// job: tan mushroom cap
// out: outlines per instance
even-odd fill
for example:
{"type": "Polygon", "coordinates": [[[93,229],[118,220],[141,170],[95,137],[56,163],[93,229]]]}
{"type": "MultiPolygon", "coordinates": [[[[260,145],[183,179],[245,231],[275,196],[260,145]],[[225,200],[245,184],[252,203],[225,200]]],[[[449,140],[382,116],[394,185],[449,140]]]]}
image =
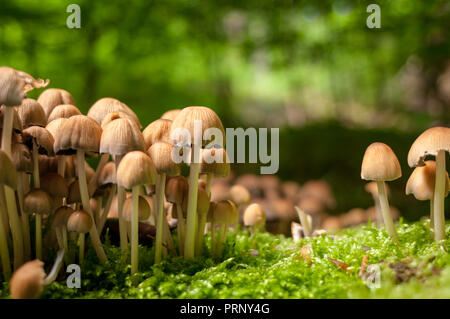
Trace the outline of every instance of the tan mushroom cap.
{"type": "Polygon", "coordinates": [[[71,116],[80,115],[82,114],[79,109],[75,106],[71,104],[62,104],[57,106],[52,110],[52,111],[48,117],[48,121],[49,123],[54,120],[61,118],[70,118],[71,116]]]}
{"type": "Polygon", "coordinates": [[[41,189],[34,189],[25,195],[24,200],[24,212],[27,214],[33,214],[46,215],[51,213],[52,209],[52,199],[49,194],[45,191],[41,189]]]}
{"type": "Polygon", "coordinates": [[[108,113],[103,119],[101,123],[101,125],[102,129],[108,125],[111,122],[119,118],[122,118],[131,120],[138,128],[140,131],[141,126],[139,122],[136,121],[136,117],[127,113],[126,113],[119,111],[117,112],[108,113]]]}
{"type": "Polygon", "coordinates": [[[186,177],[180,175],[175,177],[169,178],[166,183],[165,190],[165,196],[167,201],[175,204],[182,205],[184,198],[187,197],[188,191],[188,181],[186,177]]]}
{"type": "Polygon", "coordinates": [[[13,189],[17,189],[17,173],[14,165],[10,158],[4,151],[0,149],[0,185],[6,185],[13,189]]]}
{"type": "Polygon", "coordinates": [[[408,165],[411,167],[421,166],[424,165],[423,160],[427,155],[431,155],[436,156],[439,151],[443,150],[450,153],[450,128],[444,127],[433,127],[425,131],[415,140],[410,149],[408,155],[408,165]]]}
{"type": "Polygon", "coordinates": [[[114,98],[105,97],[100,99],[93,104],[89,110],[87,115],[95,120],[98,124],[102,124],[103,120],[108,114],[116,112],[121,112],[125,113],[134,118],[136,123],[137,123],[140,129],[141,126],[139,120],[136,114],[125,104],[118,100],[114,98]]]}
{"type": "Polygon", "coordinates": [[[47,172],[41,179],[41,189],[42,189],[48,193],[52,198],[61,198],[66,197],[68,196],[69,188],[66,181],[63,177],[56,173],[52,172],[47,172]]]}
{"type": "MultiPolygon", "coordinates": [[[[198,189],[197,196],[197,213],[200,214],[207,214],[209,209],[210,203],[210,197],[204,189],[199,187],[198,189]]],[[[185,212],[187,212],[188,202],[188,196],[185,196],[182,205],[184,213],[185,212]]]]}
{"type": "Polygon", "coordinates": [[[100,141],[102,133],[102,130],[99,124],[90,117],[82,115],[77,115],[71,117],[64,121],[59,129],[54,136],[55,140],[54,148],[57,154],[70,155],[76,153],[77,150],[82,150],[86,152],[99,152],[100,141]]]}
{"type": "Polygon", "coordinates": [[[71,94],[67,91],[62,89],[54,88],[49,88],[42,92],[39,97],[37,101],[38,101],[44,109],[47,119],[55,107],[59,105],[66,104],[76,105],[75,101],[71,94]]]}
{"type": "Polygon", "coordinates": [[[226,201],[221,201],[217,202],[214,206],[213,218],[215,222],[215,223],[222,224],[232,224],[237,222],[239,217],[236,206],[233,202],[229,200],[224,200],[226,201]]]}
{"type": "Polygon", "coordinates": [[[361,178],[365,180],[378,181],[391,181],[400,178],[402,174],[399,162],[393,150],[387,145],[383,143],[376,142],[369,145],[365,152],[362,163],[361,174],[361,178]]]}
{"type": "Polygon", "coordinates": [[[238,206],[247,205],[249,204],[251,200],[251,196],[249,192],[244,186],[240,185],[235,185],[230,188],[230,199],[238,206]]]}
{"type": "Polygon", "coordinates": [[[67,224],[68,219],[70,216],[74,211],[71,207],[67,206],[60,206],[60,207],[56,209],[53,215],[53,224],[55,227],[59,227],[66,226],[67,224]]]}
{"type": "Polygon", "coordinates": [[[91,228],[93,225],[93,221],[91,217],[88,213],[83,210],[77,210],[73,212],[72,212],[69,217],[67,221],[67,230],[70,232],[84,233],[88,233],[91,228]]]}
{"type": "Polygon", "coordinates": [[[200,156],[201,156],[200,171],[201,174],[212,174],[216,177],[228,177],[230,174],[230,160],[225,149],[221,148],[208,148],[203,150],[202,148],[200,156]]]}
{"type": "Polygon", "coordinates": [[[135,122],[127,118],[116,118],[103,127],[100,143],[100,153],[103,153],[115,155],[123,155],[131,151],[144,151],[146,150],[143,136],[135,122]]]}
{"type": "Polygon", "coordinates": [[[16,108],[18,114],[22,124],[22,127],[25,128],[32,126],[38,126],[45,127],[47,123],[47,119],[44,111],[41,105],[35,100],[30,98],[27,98],[23,100],[21,105],[16,108]]]}
{"type": "MultiPolygon", "coordinates": [[[[436,162],[432,161],[425,161],[423,166],[416,167],[407,182],[405,191],[407,195],[413,194],[417,200],[431,200],[434,196],[435,183],[436,171],[436,162]]],[[[447,172],[446,175],[446,183],[445,196],[447,196],[449,191],[449,177],[447,172]]]]}
{"type": "MultiPolygon", "coordinates": [[[[194,140],[194,125],[196,121],[200,121],[202,130],[201,132],[202,136],[207,129],[212,128],[217,128],[221,132],[224,139],[225,139],[225,132],[221,121],[217,114],[211,109],[207,107],[201,106],[191,106],[185,108],[181,110],[172,123],[171,130],[171,137],[177,129],[183,128],[187,130],[190,134],[191,139],[190,143],[193,144],[194,140]]],[[[181,136],[172,141],[179,146],[185,142],[181,136]]],[[[207,146],[212,140],[212,136],[211,139],[206,140],[202,138],[202,146],[207,146]]],[[[223,142],[223,146],[225,145],[225,141],[221,141],[223,142]]]]}
{"type": "MultiPolygon", "coordinates": [[[[152,211],[149,203],[143,196],[139,196],[138,209],[139,215],[138,217],[139,221],[143,221],[148,219],[150,216],[152,211]]],[[[128,197],[124,202],[123,205],[123,209],[122,214],[124,219],[127,221],[131,222],[132,218],[132,197],[128,197]]]]}
{"type": "Polygon", "coordinates": [[[130,189],[135,186],[141,185],[152,184],[156,184],[156,178],[157,174],[155,166],[152,160],[148,155],[143,152],[139,151],[133,151],[126,154],[121,161],[118,167],[117,172],[117,182],[119,186],[122,186],[127,189],[130,189]]]}
{"type": "Polygon", "coordinates": [[[165,119],[173,121],[176,117],[181,111],[181,109],[174,109],[172,110],[166,111],[161,117],[161,119],[165,119]]]}
{"type": "Polygon", "coordinates": [[[149,124],[144,130],[142,134],[143,134],[144,138],[147,148],[151,147],[154,143],[159,142],[171,143],[170,134],[171,126],[173,121],[166,119],[158,119],[149,124]]]}
{"type": "Polygon", "coordinates": [[[12,277],[10,281],[10,294],[13,299],[35,299],[39,297],[43,290],[44,284],[44,280],[46,276],[44,269],[44,263],[37,259],[35,259],[24,264],[18,269],[14,272],[12,277]]]}
{"type": "Polygon", "coordinates": [[[245,227],[246,226],[260,226],[264,225],[266,221],[266,217],[264,209],[261,205],[257,203],[253,203],[246,208],[244,212],[243,219],[245,227]]]}
{"type": "Polygon", "coordinates": [[[13,162],[15,167],[17,171],[21,172],[32,173],[33,171],[33,165],[32,156],[30,151],[27,146],[21,143],[13,143],[12,146],[12,152],[13,162]]]}
{"type": "Polygon", "coordinates": [[[97,180],[98,186],[102,187],[106,186],[110,184],[116,184],[116,180],[115,163],[113,162],[107,162],[102,169],[99,174],[97,180]]]}
{"type": "Polygon", "coordinates": [[[180,174],[180,164],[174,162],[172,158],[172,152],[174,148],[171,144],[163,142],[155,142],[147,151],[153,162],[158,173],[161,174],[166,174],[169,176],[175,176],[180,174]]]}
{"type": "Polygon", "coordinates": [[[79,186],[78,179],[76,179],[70,184],[68,190],[67,203],[70,204],[77,203],[81,203],[81,196],[79,186]]]}
{"type": "Polygon", "coordinates": [[[31,149],[34,147],[33,142],[35,142],[38,147],[38,154],[44,154],[50,156],[54,156],[54,139],[51,133],[46,129],[42,127],[38,126],[32,126],[23,130],[22,134],[23,138],[23,142],[31,149]]]}

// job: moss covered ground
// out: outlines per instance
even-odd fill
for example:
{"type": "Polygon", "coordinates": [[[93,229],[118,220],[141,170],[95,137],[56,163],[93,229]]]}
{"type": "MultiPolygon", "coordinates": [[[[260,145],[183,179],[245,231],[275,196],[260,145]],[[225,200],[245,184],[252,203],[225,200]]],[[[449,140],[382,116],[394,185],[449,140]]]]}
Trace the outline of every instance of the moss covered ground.
{"type": "MultiPolygon", "coordinates": [[[[153,248],[140,247],[140,272],[133,277],[129,275],[129,266],[122,263],[119,248],[105,244],[109,260],[107,264],[99,266],[93,251],[89,249],[87,259],[81,268],[82,284],[80,289],[69,289],[64,278],[46,287],[41,297],[46,298],[450,298],[450,256],[448,252],[450,240],[439,243],[433,242],[427,219],[411,224],[400,222],[397,227],[400,243],[393,243],[386,233],[370,224],[314,238],[307,238],[295,244],[292,239],[261,232],[252,238],[248,232],[229,233],[223,259],[214,260],[207,256],[193,260],[185,260],[179,257],[172,257],[157,265],[153,265],[153,248]],[[359,270],[370,266],[380,268],[379,285],[374,284],[369,288],[366,277],[377,278],[377,274],[359,270]],[[133,280],[140,283],[136,286],[132,285],[133,280]]],[[[8,284],[2,284],[1,297],[8,297],[8,284]]],[[[447,223],[447,235],[450,229],[447,223]]]]}

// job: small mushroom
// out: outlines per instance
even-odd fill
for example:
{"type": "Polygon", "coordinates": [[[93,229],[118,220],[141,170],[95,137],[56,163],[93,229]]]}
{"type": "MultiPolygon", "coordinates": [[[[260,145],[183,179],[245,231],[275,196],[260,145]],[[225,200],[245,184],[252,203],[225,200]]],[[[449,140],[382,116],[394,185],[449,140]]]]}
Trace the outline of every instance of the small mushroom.
{"type": "Polygon", "coordinates": [[[82,263],[84,259],[85,239],[85,234],[89,232],[92,228],[94,223],[92,217],[86,211],[82,210],[77,210],[72,212],[67,220],[67,230],[70,232],[75,232],[79,234],[79,239],[78,243],[79,247],[79,262],[82,263]]]}

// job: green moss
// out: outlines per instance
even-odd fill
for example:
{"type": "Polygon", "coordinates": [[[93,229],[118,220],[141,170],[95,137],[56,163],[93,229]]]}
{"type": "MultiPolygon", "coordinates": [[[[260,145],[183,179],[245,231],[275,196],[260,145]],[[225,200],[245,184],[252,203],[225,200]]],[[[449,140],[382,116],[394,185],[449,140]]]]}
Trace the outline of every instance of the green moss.
{"type": "MultiPolygon", "coordinates": [[[[450,243],[449,239],[440,244],[434,242],[428,227],[428,222],[424,220],[413,224],[400,223],[397,228],[400,241],[399,245],[393,243],[385,232],[368,225],[320,237],[305,239],[295,245],[291,239],[264,233],[256,234],[256,240],[247,233],[229,234],[223,259],[216,261],[207,256],[193,260],[185,260],[179,257],[170,258],[157,265],[153,265],[153,249],[140,247],[140,272],[133,278],[129,275],[130,267],[125,264],[118,248],[105,244],[109,262],[104,265],[97,264],[95,254],[91,249],[82,268],[82,289],[67,289],[64,278],[48,286],[41,298],[450,298],[450,257],[447,251],[450,243]],[[381,288],[369,288],[358,275],[364,255],[368,255],[368,264],[379,264],[381,271],[381,288]],[[311,242],[311,265],[301,257],[300,248],[311,242]],[[328,258],[344,262],[348,268],[344,271],[328,258]],[[134,278],[141,284],[135,287],[131,284],[134,278]]],[[[6,298],[8,286],[4,284],[1,295],[6,298]]]]}

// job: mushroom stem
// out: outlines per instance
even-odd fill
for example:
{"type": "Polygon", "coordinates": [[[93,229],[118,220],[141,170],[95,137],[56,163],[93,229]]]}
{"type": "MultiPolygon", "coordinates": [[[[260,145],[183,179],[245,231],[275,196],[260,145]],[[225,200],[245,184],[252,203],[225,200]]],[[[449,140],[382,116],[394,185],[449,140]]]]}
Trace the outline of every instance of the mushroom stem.
{"type": "Polygon", "coordinates": [[[155,250],[155,263],[159,263],[161,261],[162,243],[163,238],[164,210],[164,196],[165,184],[166,174],[162,173],[157,176],[156,186],[155,193],[157,213],[157,217],[156,221],[157,225],[156,229],[155,250]]]}
{"type": "Polygon", "coordinates": [[[198,229],[197,234],[197,238],[195,250],[195,254],[199,257],[202,253],[203,245],[203,240],[205,231],[205,227],[207,220],[207,213],[203,214],[200,214],[199,216],[198,229]]]}
{"type": "Polygon", "coordinates": [[[59,157],[58,155],[57,169],[57,173],[64,178],[65,176],[65,172],[66,160],[64,155],[60,155],[59,157]]]}
{"type": "Polygon", "coordinates": [[[98,225],[97,226],[98,233],[101,234],[107,219],[108,215],[110,209],[114,198],[114,194],[116,193],[116,185],[113,185],[110,190],[109,192],[107,201],[103,210],[103,212],[100,218],[100,221],[98,225]]]}
{"type": "Polygon", "coordinates": [[[216,225],[214,221],[212,221],[211,224],[211,256],[215,257],[216,235],[216,231],[215,233],[216,225]]]}
{"type": "Polygon", "coordinates": [[[180,255],[184,255],[184,250],[185,230],[185,223],[182,210],[182,206],[179,204],[173,204],[176,206],[177,214],[177,218],[178,222],[177,227],[177,232],[179,235],[179,243],[180,255]]]}
{"type": "Polygon", "coordinates": [[[220,227],[219,240],[217,244],[217,256],[220,257],[222,256],[224,247],[224,242],[225,244],[227,231],[228,228],[226,224],[221,224],[220,227]]]}
{"type": "Polygon", "coordinates": [[[139,216],[139,199],[140,189],[139,191],[140,186],[134,186],[132,189],[132,210],[131,233],[131,274],[135,274],[138,270],[138,238],[139,216]]]}
{"type": "MultiPolygon", "coordinates": [[[[125,191],[123,187],[118,185],[117,186],[117,197],[119,221],[120,246],[122,251],[122,252],[126,252],[128,247],[127,233],[127,229],[125,221],[122,216],[123,204],[125,195],[125,191]]],[[[117,172],[119,164],[121,160],[122,156],[120,156],[116,155],[114,158],[115,162],[115,166],[116,172],[117,172]]]]}
{"type": "Polygon", "coordinates": [[[432,197],[430,200],[430,228],[433,232],[434,230],[434,200],[432,197]]]}
{"type": "Polygon", "coordinates": [[[212,182],[214,175],[215,174],[206,174],[206,185],[205,189],[208,195],[208,197],[211,193],[211,188],[212,182]]]}
{"type": "MultiPolygon", "coordinates": [[[[3,274],[4,280],[9,280],[11,275],[11,271],[10,258],[9,254],[7,238],[6,229],[3,218],[0,218],[0,254],[2,265],[3,274]]],[[[7,213],[3,210],[1,206],[0,207],[0,214],[5,214],[7,213]]],[[[0,191],[2,191],[1,188],[0,191]]]]}
{"type": "Polygon", "coordinates": [[[373,196],[374,201],[375,205],[376,217],[376,224],[380,226],[383,224],[383,219],[380,205],[380,201],[378,196],[373,196]]]}
{"type": "Polygon", "coordinates": [[[2,150],[11,158],[11,143],[12,137],[13,123],[14,111],[13,107],[5,107],[3,122],[2,138],[1,143],[2,150]]]}
{"type": "MultiPolygon", "coordinates": [[[[35,240],[36,258],[42,261],[42,216],[39,214],[35,214],[35,240]]],[[[32,156],[33,162],[33,182],[36,189],[40,188],[40,178],[38,160],[38,146],[33,138],[32,156]]]]}
{"type": "Polygon", "coordinates": [[[384,181],[377,181],[377,184],[381,210],[385,226],[388,233],[393,239],[396,242],[398,242],[397,234],[395,228],[393,220],[390,211],[390,207],[389,205],[384,181]]]}
{"type": "Polygon", "coordinates": [[[22,172],[18,172],[18,177],[19,175],[18,181],[17,196],[18,198],[19,208],[21,216],[22,226],[24,245],[24,260],[27,261],[31,259],[31,241],[30,236],[29,219],[28,215],[24,213],[23,209],[24,205],[23,198],[24,200],[24,189],[23,184],[24,180],[22,172]]]}
{"type": "Polygon", "coordinates": [[[300,222],[302,226],[305,237],[310,237],[312,232],[311,226],[308,220],[306,213],[298,207],[296,205],[295,208],[299,217],[300,222]]]}
{"type": "Polygon", "coordinates": [[[85,234],[80,232],[78,241],[79,249],[79,263],[82,264],[84,260],[85,246],[85,234]]]}
{"type": "MultiPolygon", "coordinates": [[[[94,217],[90,205],[89,201],[89,197],[86,179],[86,175],[85,171],[84,160],[85,155],[83,150],[77,150],[77,168],[79,185],[80,189],[80,193],[84,210],[90,215],[93,220],[94,217]]],[[[95,224],[93,221],[91,228],[89,232],[91,241],[99,259],[101,263],[107,262],[107,258],[102,246],[95,224]]]]}
{"type": "Polygon", "coordinates": [[[65,249],[60,249],[57,254],[57,256],[54,264],[50,272],[44,280],[44,285],[48,285],[54,281],[56,279],[60,269],[61,269],[62,263],[63,258],[65,254],[65,249]]]}
{"type": "Polygon", "coordinates": [[[436,157],[436,175],[435,182],[434,205],[434,218],[435,240],[437,241],[445,239],[445,222],[444,203],[445,195],[446,173],[446,165],[445,150],[440,150],[436,157]]]}
{"type": "Polygon", "coordinates": [[[195,235],[197,220],[197,207],[198,185],[198,179],[200,164],[198,159],[200,158],[200,149],[194,145],[192,155],[192,160],[190,166],[189,184],[188,199],[187,215],[186,222],[186,232],[184,252],[184,258],[194,258],[195,242],[195,235]]]}

